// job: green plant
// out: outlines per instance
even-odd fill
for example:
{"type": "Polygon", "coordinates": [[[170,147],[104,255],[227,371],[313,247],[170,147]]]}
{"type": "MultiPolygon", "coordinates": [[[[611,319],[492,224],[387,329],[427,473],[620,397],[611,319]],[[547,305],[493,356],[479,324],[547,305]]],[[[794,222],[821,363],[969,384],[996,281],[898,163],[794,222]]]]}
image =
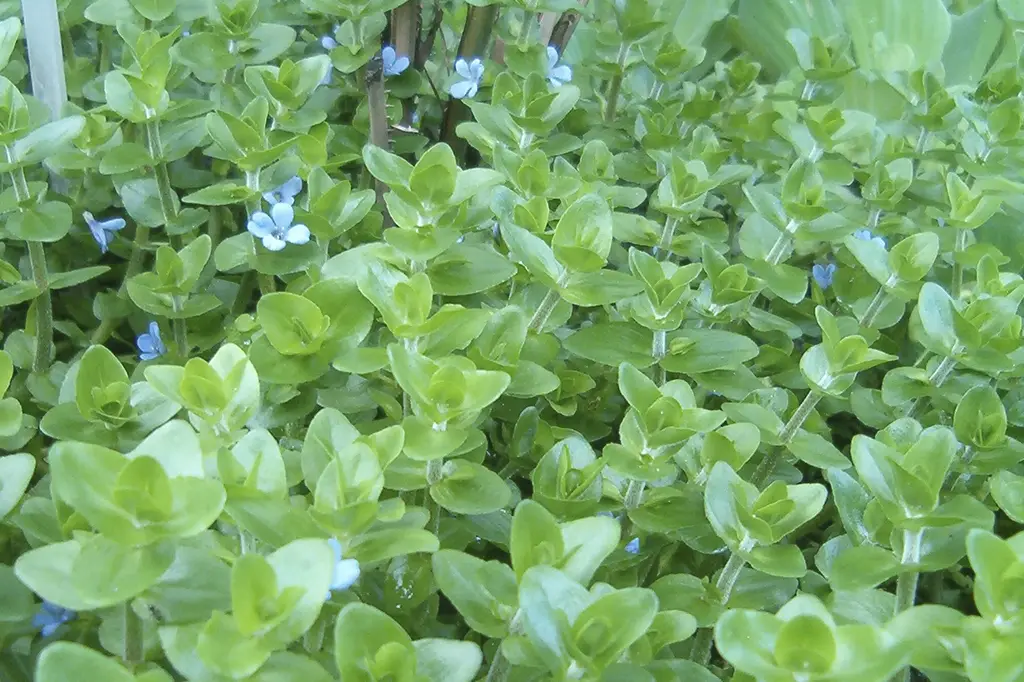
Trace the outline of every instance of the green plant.
{"type": "Polygon", "coordinates": [[[0,4],[0,332],[0,681],[249,682],[818,681],[957,680],[1024,681],[1019,615],[1024,513],[1023,201],[1024,6],[1012,0],[202,0],[43,0],[0,4]]]}

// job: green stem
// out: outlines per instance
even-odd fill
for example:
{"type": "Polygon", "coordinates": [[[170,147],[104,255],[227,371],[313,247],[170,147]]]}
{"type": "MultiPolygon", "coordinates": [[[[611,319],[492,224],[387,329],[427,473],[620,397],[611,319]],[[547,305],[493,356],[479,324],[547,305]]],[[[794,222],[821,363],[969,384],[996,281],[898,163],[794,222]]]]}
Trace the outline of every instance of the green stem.
{"type": "Polygon", "coordinates": [[[534,15],[534,13],[528,9],[523,9],[523,20],[518,32],[517,41],[517,45],[524,46],[528,43],[531,19],[534,15]]]}
{"type": "MultiPolygon", "coordinates": [[[[933,388],[940,388],[948,378],[956,366],[957,362],[953,357],[945,357],[934,369],[928,378],[929,385],[933,388]]],[[[928,397],[922,397],[915,400],[906,414],[907,417],[916,419],[924,409],[927,404],[928,397]]],[[[958,352],[959,348],[954,348],[954,354],[958,352]]]]}
{"type": "Polygon", "coordinates": [[[528,325],[528,330],[538,333],[543,329],[554,309],[560,299],[560,295],[557,289],[549,289],[531,318],[528,325]]]}
{"type": "MultiPolygon", "coordinates": [[[[732,553],[715,584],[720,605],[725,606],[728,602],[737,581],[746,563],[740,554],[732,553]]],[[[714,633],[713,626],[700,631],[696,637],[691,651],[690,660],[702,666],[707,666],[710,659],[714,633]]]]}
{"type": "MultiPolygon", "coordinates": [[[[33,365],[33,371],[37,373],[45,372],[48,368],[53,351],[53,312],[45,250],[42,242],[26,241],[33,281],[39,291],[35,303],[35,341],[33,365]]],[[[30,199],[30,192],[24,171],[20,166],[9,172],[9,174],[19,207],[30,199]]],[[[4,145],[5,160],[10,164],[14,163],[13,153],[9,146],[4,145]]]]}
{"type": "Polygon", "coordinates": [[[952,272],[951,297],[955,300],[959,300],[963,288],[964,278],[964,269],[958,257],[966,248],[967,242],[967,230],[961,229],[957,229],[954,246],[953,257],[952,272]]]}
{"type": "Polygon", "coordinates": [[[629,481],[624,497],[624,505],[627,510],[631,510],[637,508],[640,504],[646,485],[644,481],[633,479],[629,481]]]}
{"type": "MultiPolygon", "coordinates": [[[[909,570],[900,573],[897,579],[894,615],[897,615],[910,608],[914,605],[919,577],[919,573],[915,570],[909,570]]],[[[923,529],[916,530],[904,530],[902,564],[915,564],[919,561],[923,534],[923,529]]],[[[911,669],[908,665],[898,677],[907,682],[911,679],[911,669]]]]}
{"type": "Polygon", "coordinates": [[[143,623],[141,619],[134,611],[131,605],[131,599],[121,604],[120,608],[121,612],[124,639],[123,643],[122,658],[124,662],[130,669],[135,665],[142,662],[144,658],[143,623]]]}
{"type": "Polygon", "coordinates": [[[183,318],[176,318],[172,320],[172,327],[175,343],[180,360],[184,363],[189,359],[189,352],[187,336],[187,321],[183,318]]]}
{"type": "Polygon", "coordinates": [[[805,397],[797,409],[779,432],[780,446],[764,457],[752,476],[751,483],[760,488],[770,478],[776,467],[780,458],[782,450],[790,443],[797,432],[823,397],[823,395],[812,390],[805,397]]]}
{"type": "Polygon", "coordinates": [[[878,315],[883,308],[888,298],[888,292],[885,286],[881,286],[876,292],[865,311],[861,323],[865,328],[872,328],[878,315]]]}
{"type": "Polygon", "coordinates": [[[665,221],[658,245],[654,248],[654,255],[659,261],[663,261],[667,259],[671,253],[670,249],[679,220],[678,218],[666,216],[665,221]]]}
{"type": "Polygon", "coordinates": [[[793,241],[793,235],[798,227],[796,221],[790,220],[789,224],[780,233],[764,260],[774,267],[780,263],[785,253],[790,247],[793,241]]]}
{"type": "Polygon", "coordinates": [[[437,458],[427,462],[426,471],[427,489],[426,493],[433,529],[435,536],[439,535],[442,510],[440,506],[430,494],[429,489],[444,478],[443,472],[444,462],[444,458],[437,458]]]}
{"type": "Polygon", "coordinates": [[[486,676],[485,682],[503,682],[507,679],[512,665],[502,652],[500,643],[497,649],[496,649],[486,676]]]}
{"type": "Polygon", "coordinates": [[[33,371],[37,373],[45,372],[48,368],[53,350],[53,314],[45,252],[42,243],[33,241],[27,242],[33,281],[40,291],[36,299],[35,350],[33,365],[33,371]]]}
{"type": "Polygon", "coordinates": [[[148,150],[153,162],[154,177],[157,183],[159,200],[164,219],[165,227],[169,227],[178,218],[177,197],[172,188],[167,167],[162,156],[162,144],[159,123],[155,118],[146,121],[145,128],[148,150]]]}
{"type": "Polygon", "coordinates": [[[661,386],[666,382],[667,376],[666,370],[661,364],[661,360],[664,359],[667,353],[667,332],[664,330],[656,330],[653,335],[652,348],[652,355],[655,361],[654,370],[654,380],[657,385],[661,386]]]}
{"type": "Polygon", "coordinates": [[[629,53],[630,45],[622,42],[616,60],[617,70],[609,84],[606,100],[605,121],[610,122],[615,119],[620,91],[625,72],[625,63],[629,53]]]}

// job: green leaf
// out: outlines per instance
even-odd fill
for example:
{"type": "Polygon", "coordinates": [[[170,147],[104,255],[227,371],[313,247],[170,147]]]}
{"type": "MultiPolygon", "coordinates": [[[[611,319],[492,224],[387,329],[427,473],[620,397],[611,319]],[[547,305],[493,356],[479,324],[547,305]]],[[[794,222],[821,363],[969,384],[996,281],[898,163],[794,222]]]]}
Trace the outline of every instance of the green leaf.
{"type": "Polygon", "coordinates": [[[717,330],[686,329],[668,335],[668,353],[660,364],[667,371],[690,374],[727,369],[733,369],[758,355],[757,345],[749,338],[735,333],[717,330]]]}
{"type": "Polygon", "coordinates": [[[115,660],[80,644],[60,641],[52,643],[41,652],[38,659],[35,678],[39,682],[64,682],[78,678],[101,680],[112,682],[134,682],[136,677],[115,660]]]}
{"type": "Polygon", "coordinates": [[[517,592],[516,575],[508,565],[497,561],[485,561],[458,551],[443,549],[433,554],[432,561],[434,576],[442,592],[452,603],[471,628],[489,637],[501,638],[508,634],[508,624],[515,612],[517,603],[517,592]]]}
{"type": "Polygon", "coordinates": [[[4,519],[18,504],[27,489],[35,470],[36,460],[32,455],[25,453],[19,453],[0,457],[0,520],[4,519]]]}
{"type": "Polygon", "coordinates": [[[483,661],[483,656],[479,646],[473,642],[442,639],[422,639],[414,642],[417,675],[426,682],[472,682],[483,661]]]}
{"type": "Polygon", "coordinates": [[[85,126],[85,117],[75,115],[45,124],[15,142],[13,146],[13,157],[14,163],[23,166],[37,163],[55,154],[81,134],[85,126]]]}
{"type": "Polygon", "coordinates": [[[246,202],[248,199],[258,196],[257,192],[243,185],[230,182],[215,184],[184,196],[181,200],[186,203],[211,206],[220,206],[246,202]]]}
{"type": "Polygon", "coordinates": [[[613,367],[617,367],[624,362],[641,369],[649,367],[656,362],[652,354],[653,332],[639,325],[628,322],[601,322],[575,331],[565,339],[564,346],[571,353],[589,360],[613,367]]]}
{"type": "Polygon", "coordinates": [[[416,668],[415,649],[410,638],[398,623],[375,607],[353,602],[344,607],[336,620],[334,630],[334,658],[342,678],[356,682],[369,682],[388,677],[399,680],[412,678],[416,668]]]}
{"type": "Polygon", "coordinates": [[[576,272],[585,273],[593,273],[603,268],[607,260],[613,240],[612,214],[606,200],[597,194],[587,194],[578,199],[567,208],[558,221],[552,240],[553,253],[561,264],[576,272]]]}
{"type": "Polygon", "coordinates": [[[430,486],[430,497],[445,509],[460,514],[484,514],[496,511],[506,506],[511,497],[511,492],[505,481],[496,473],[481,465],[461,460],[451,460],[445,463],[442,480],[430,486]]]}

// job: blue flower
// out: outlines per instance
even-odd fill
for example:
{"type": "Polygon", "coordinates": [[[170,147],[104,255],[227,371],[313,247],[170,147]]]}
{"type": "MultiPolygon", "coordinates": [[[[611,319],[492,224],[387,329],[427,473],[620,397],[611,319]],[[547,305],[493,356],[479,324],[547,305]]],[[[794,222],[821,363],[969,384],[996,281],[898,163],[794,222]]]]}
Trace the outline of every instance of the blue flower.
{"type": "Polygon", "coordinates": [[[824,265],[820,264],[815,264],[812,269],[812,274],[814,279],[823,290],[829,289],[833,282],[833,277],[837,267],[835,263],[829,263],[824,265]]]}
{"type": "Polygon", "coordinates": [[[877,244],[883,248],[886,248],[886,242],[884,238],[874,235],[869,229],[861,229],[854,232],[853,235],[856,239],[872,242],[877,244]]]}
{"type": "Polygon", "coordinates": [[[409,58],[405,56],[398,57],[394,48],[390,46],[385,46],[382,51],[383,72],[385,76],[398,76],[408,68],[410,64],[409,58]]]}
{"type": "Polygon", "coordinates": [[[140,352],[139,356],[141,361],[146,361],[153,360],[166,354],[167,350],[161,338],[159,326],[156,321],[151,321],[148,326],[148,332],[141,334],[137,337],[137,347],[140,352]]]}
{"type": "Polygon", "coordinates": [[[41,606],[40,611],[33,616],[32,623],[33,627],[38,628],[43,637],[49,637],[57,630],[59,626],[74,619],[77,614],[73,611],[62,607],[44,600],[41,606]]]}
{"type": "Polygon", "coordinates": [[[284,203],[289,205],[293,205],[296,196],[301,192],[303,185],[302,178],[295,176],[290,179],[278,187],[270,191],[263,194],[263,198],[270,204],[284,203]]]}
{"type": "Polygon", "coordinates": [[[571,81],[572,77],[572,70],[570,66],[562,64],[558,65],[559,57],[557,49],[552,46],[547,46],[547,53],[548,64],[547,69],[547,80],[552,87],[559,87],[571,81]]]}
{"type": "Polygon", "coordinates": [[[634,555],[639,553],[640,549],[640,541],[638,537],[632,539],[624,548],[626,552],[634,555]]]}
{"type": "Polygon", "coordinates": [[[254,213],[248,223],[248,231],[254,236],[261,239],[263,246],[270,251],[280,251],[289,243],[298,245],[307,243],[310,238],[310,231],[304,224],[291,225],[294,218],[294,211],[291,203],[279,202],[272,205],[269,215],[262,211],[254,213]]]}
{"type": "Polygon", "coordinates": [[[462,99],[473,98],[478,91],[484,72],[484,65],[481,59],[475,58],[468,62],[460,57],[455,64],[455,71],[463,79],[453,84],[449,89],[450,95],[456,99],[462,99]]]}
{"type": "MultiPolygon", "coordinates": [[[[329,589],[330,591],[339,590],[347,590],[356,582],[360,575],[360,566],[358,561],[354,559],[344,559],[342,556],[342,550],[340,542],[334,538],[329,538],[328,542],[334,552],[334,559],[335,565],[329,589]]],[[[328,592],[326,599],[330,599],[330,592],[328,592]]]]}
{"type": "Polygon", "coordinates": [[[101,253],[106,253],[110,242],[114,236],[116,232],[124,228],[126,224],[125,220],[121,218],[114,218],[103,221],[97,221],[91,213],[87,211],[82,214],[94,239],[100,247],[101,253]]]}
{"type": "Polygon", "coordinates": [[[326,36],[321,37],[320,42],[324,49],[331,50],[339,46],[334,38],[328,35],[324,35],[326,36]]]}

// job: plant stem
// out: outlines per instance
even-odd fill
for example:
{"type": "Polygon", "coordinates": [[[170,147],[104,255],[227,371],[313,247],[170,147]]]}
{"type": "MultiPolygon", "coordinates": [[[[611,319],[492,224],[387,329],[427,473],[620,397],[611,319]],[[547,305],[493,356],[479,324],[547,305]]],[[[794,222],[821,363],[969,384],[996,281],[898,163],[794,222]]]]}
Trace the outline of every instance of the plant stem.
{"type": "MultiPolygon", "coordinates": [[[[896,591],[896,599],[894,609],[894,616],[910,608],[914,605],[919,577],[918,570],[902,571],[897,578],[896,591]]],[[[920,553],[923,535],[923,529],[903,531],[903,554],[901,560],[902,565],[915,564],[920,560],[920,553]]],[[[897,678],[907,682],[911,679],[911,669],[908,665],[897,678]]]]}
{"type": "Polygon", "coordinates": [[[189,359],[189,352],[187,336],[187,321],[183,318],[174,318],[172,321],[172,327],[175,343],[179,357],[184,364],[189,359]]]}
{"type": "Polygon", "coordinates": [[[53,314],[45,252],[42,242],[27,241],[33,282],[41,290],[36,299],[35,348],[33,363],[33,371],[37,373],[45,372],[48,368],[53,350],[53,314]]]}
{"type": "MultiPolygon", "coordinates": [[[[719,595],[720,605],[725,606],[728,602],[735,585],[746,562],[739,553],[733,553],[722,570],[715,585],[719,595]]],[[[710,659],[714,633],[714,628],[710,627],[701,630],[696,637],[691,651],[690,660],[705,667],[710,659]]]]}
{"type": "Polygon", "coordinates": [[[951,297],[955,300],[959,300],[963,288],[964,276],[964,271],[963,266],[959,261],[958,256],[966,249],[967,237],[967,230],[961,229],[957,229],[954,245],[952,270],[951,297]]]}
{"type": "Polygon", "coordinates": [[[617,70],[609,84],[606,100],[605,121],[610,122],[615,119],[620,91],[625,72],[625,63],[629,53],[630,45],[622,42],[616,60],[617,70]]]}
{"type": "Polygon", "coordinates": [[[485,682],[504,682],[507,678],[511,668],[511,664],[501,651],[501,644],[496,649],[486,676],[485,682]]]}
{"type": "MultiPolygon", "coordinates": [[[[928,381],[929,385],[935,388],[941,387],[951,374],[957,363],[955,359],[951,357],[945,357],[935,368],[929,376],[928,381]]],[[[906,414],[907,417],[916,419],[923,410],[927,403],[927,397],[922,397],[915,400],[906,414]]],[[[954,354],[959,350],[954,347],[954,354]]]]}
{"type": "Polygon", "coordinates": [[[654,255],[659,261],[663,261],[667,259],[671,253],[670,249],[679,220],[678,218],[665,216],[666,218],[658,244],[654,249],[654,255]]]}
{"type": "Polygon", "coordinates": [[[624,497],[624,505],[627,510],[635,509],[639,506],[646,486],[646,482],[634,479],[630,479],[624,497]]]}
{"type": "Polygon", "coordinates": [[[667,376],[666,370],[660,363],[667,353],[667,347],[666,342],[667,332],[664,330],[654,330],[652,345],[652,355],[655,360],[654,371],[654,382],[660,386],[666,382],[667,376]]]}
{"type": "Polygon", "coordinates": [[[863,327],[871,328],[875,322],[877,317],[888,298],[888,290],[882,285],[876,292],[865,311],[861,323],[863,327]]]}
{"type": "Polygon", "coordinates": [[[177,218],[178,214],[177,203],[177,197],[172,188],[166,163],[162,159],[162,143],[160,133],[159,122],[154,119],[146,120],[145,128],[148,150],[153,162],[153,170],[158,189],[159,201],[164,219],[165,229],[170,227],[177,218]]]}
{"type": "Polygon", "coordinates": [[[764,457],[752,476],[751,482],[759,488],[769,479],[777,465],[782,451],[790,443],[797,432],[823,397],[821,393],[811,391],[805,397],[794,413],[779,432],[780,444],[778,448],[769,453],[764,457]]]}
{"type": "Polygon", "coordinates": [[[549,289],[546,293],[539,306],[531,318],[528,325],[528,330],[540,333],[547,322],[555,307],[560,299],[559,292],[555,289],[549,289]]]}
{"type": "Polygon", "coordinates": [[[790,220],[785,229],[781,232],[765,258],[766,262],[773,266],[778,265],[781,261],[784,254],[791,246],[793,239],[793,235],[798,228],[796,221],[790,220]]]}
{"type": "Polygon", "coordinates": [[[143,622],[134,611],[131,605],[131,599],[122,603],[120,607],[121,613],[124,639],[123,643],[122,658],[124,662],[130,669],[136,664],[141,663],[144,659],[143,622]]]}
{"type": "MultiPolygon", "coordinates": [[[[33,371],[37,373],[45,372],[48,368],[53,351],[53,312],[45,250],[42,242],[26,241],[33,283],[39,290],[35,302],[35,342],[33,364],[33,371]]],[[[24,171],[20,166],[9,172],[19,207],[31,197],[24,171]]],[[[5,157],[8,163],[14,163],[13,154],[9,146],[4,146],[5,157]]]]}

